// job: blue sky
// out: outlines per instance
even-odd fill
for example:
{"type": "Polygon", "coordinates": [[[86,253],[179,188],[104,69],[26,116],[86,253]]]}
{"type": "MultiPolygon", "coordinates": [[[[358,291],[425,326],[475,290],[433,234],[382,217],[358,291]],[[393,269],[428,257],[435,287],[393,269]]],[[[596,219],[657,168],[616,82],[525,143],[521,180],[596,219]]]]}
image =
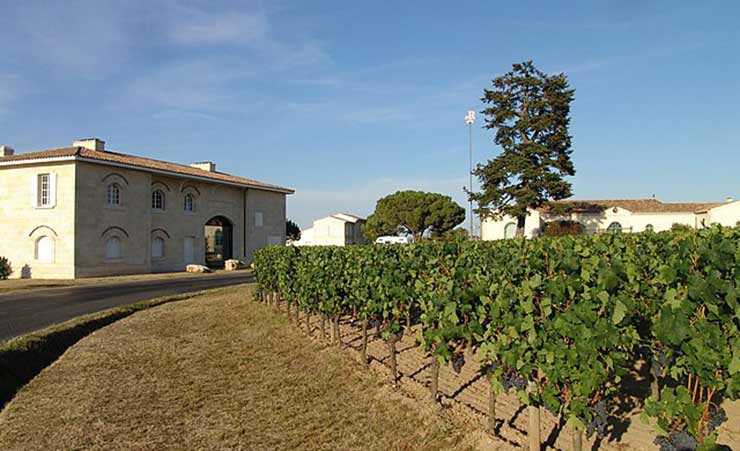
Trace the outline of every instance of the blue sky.
{"type": "MultiPolygon", "coordinates": [[[[184,163],[210,159],[227,172],[294,187],[298,192],[288,200],[288,215],[305,228],[315,218],[337,211],[369,215],[377,198],[401,188],[444,192],[465,205],[462,188],[467,182],[467,130],[463,119],[466,109],[481,109],[479,98],[493,77],[509,70],[511,63],[531,59],[545,72],[565,72],[577,94],[572,110],[573,157],[578,174],[572,180],[577,198],[650,197],[671,201],[723,200],[726,196],[740,197],[738,129],[740,97],[740,6],[735,2],[619,1],[343,2],[87,1],[43,2],[2,0],[0,19],[0,141],[22,152],[66,145],[78,137],[97,136],[106,140],[110,149],[184,163]]],[[[474,127],[474,159],[481,163],[499,152],[480,118],[474,127]]]]}

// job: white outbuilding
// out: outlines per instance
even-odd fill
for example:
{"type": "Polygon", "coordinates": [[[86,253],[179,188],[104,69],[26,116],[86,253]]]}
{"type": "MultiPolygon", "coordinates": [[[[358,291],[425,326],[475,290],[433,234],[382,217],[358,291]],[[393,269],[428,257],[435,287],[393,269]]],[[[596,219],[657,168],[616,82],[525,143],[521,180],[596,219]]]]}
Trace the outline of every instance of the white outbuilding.
{"type": "MultiPolygon", "coordinates": [[[[649,230],[658,231],[669,230],[675,223],[697,228],[706,227],[712,224],[719,224],[725,226],[734,226],[740,222],[740,202],[729,198],[723,202],[686,202],[674,203],[662,202],[654,198],[644,199],[578,200],[556,201],[542,208],[530,210],[525,222],[525,237],[532,238],[540,235],[546,223],[563,220],[579,222],[586,233],[617,232],[641,232],[649,230]]],[[[517,225],[515,217],[505,216],[499,219],[482,218],[482,240],[491,240],[511,238],[515,237],[517,225]]]]}

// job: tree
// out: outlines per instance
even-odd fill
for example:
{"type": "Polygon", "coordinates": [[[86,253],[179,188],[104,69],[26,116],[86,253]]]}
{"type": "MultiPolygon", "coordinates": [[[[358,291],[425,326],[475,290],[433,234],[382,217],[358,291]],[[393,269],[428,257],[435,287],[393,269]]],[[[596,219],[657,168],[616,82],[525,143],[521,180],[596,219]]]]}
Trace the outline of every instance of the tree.
{"type": "Polygon", "coordinates": [[[400,228],[404,228],[413,235],[415,239],[419,239],[427,229],[436,235],[442,234],[464,221],[465,217],[465,210],[448,196],[436,193],[430,193],[418,191],[398,191],[377,201],[375,212],[369,216],[363,229],[365,237],[371,241],[382,235],[395,235],[400,228]]]}
{"type": "Polygon", "coordinates": [[[468,194],[480,206],[476,211],[483,216],[499,218],[507,214],[517,219],[517,236],[523,236],[525,221],[529,209],[536,209],[551,200],[563,199],[571,196],[571,184],[563,177],[575,175],[575,170],[571,158],[571,137],[568,129],[570,121],[570,105],[574,98],[574,90],[570,89],[565,74],[548,75],[537,69],[531,61],[514,64],[511,71],[492,80],[493,89],[485,89],[482,101],[489,106],[481,112],[485,116],[486,128],[495,130],[494,142],[503,149],[502,153],[484,165],[478,165],[474,173],[480,179],[482,192],[468,194]]]}
{"type": "Polygon", "coordinates": [[[291,220],[286,220],[286,238],[292,241],[296,241],[300,240],[301,236],[301,231],[299,227],[296,223],[291,220]]]}

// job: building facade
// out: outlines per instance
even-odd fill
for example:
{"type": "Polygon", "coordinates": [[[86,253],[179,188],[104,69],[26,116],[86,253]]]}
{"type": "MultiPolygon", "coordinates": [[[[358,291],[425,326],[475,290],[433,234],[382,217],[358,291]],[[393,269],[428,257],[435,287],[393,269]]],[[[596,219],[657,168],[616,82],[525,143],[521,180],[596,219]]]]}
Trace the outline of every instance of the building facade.
{"type": "Polygon", "coordinates": [[[301,239],[291,244],[299,246],[335,245],[340,246],[362,244],[366,243],[362,230],[366,220],[360,217],[343,213],[337,213],[326,217],[315,220],[312,227],[306,229],[301,232],[301,239]]]}
{"type": "Polygon", "coordinates": [[[0,243],[0,254],[10,260],[14,271],[12,277],[35,278],[72,278],[135,273],[182,271],[187,264],[207,264],[214,267],[221,266],[226,259],[233,258],[250,262],[254,251],[262,246],[285,243],[286,195],[294,192],[290,189],[217,172],[213,163],[198,163],[188,166],[108,151],[103,141],[91,139],[74,142],[72,147],[18,154],[7,148],[0,147],[0,228],[4,235],[0,243]]]}
{"type": "MultiPolygon", "coordinates": [[[[561,220],[574,221],[580,223],[585,233],[618,232],[642,232],[648,230],[661,231],[670,229],[674,224],[678,224],[698,228],[716,224],[727,226],[735,226],[740,220],[740,202],[728,198],[725,202],[681,203],[666,203],[653,199],[627,199],[625,200],[600,200],[562,201],[554,202],[549,206],[530,211],[525,221],[525,236],[529,238],[540,236],[546,223],[561,220]]],[[[515,237],[517,225],[514,217],[505,216],[499,219],[483,218],[481,222],[482,240],[491,240],[511,238],[515,237]]]]}

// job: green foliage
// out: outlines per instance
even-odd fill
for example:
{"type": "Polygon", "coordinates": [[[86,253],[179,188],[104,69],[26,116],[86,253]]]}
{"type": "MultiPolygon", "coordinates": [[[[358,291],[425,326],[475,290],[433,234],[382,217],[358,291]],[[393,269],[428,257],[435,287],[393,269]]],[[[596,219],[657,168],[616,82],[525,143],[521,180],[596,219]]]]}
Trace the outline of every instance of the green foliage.
{"type": "Polygon", "coordinates": [[[477,347],[481,366],[491,372],[494,391],[514,389],[523,403],[541,405],[580,427],[595,424],[598,409],[618,391],[622,378],[638,354],[650,356],[654,373],[671,380],[660,399],[647,399],[644,414],[656,418],[662,435],[687,430],[703,448],[716,439],[716,409],[722,398],[736,399],[740,393],[740,229],[713,227],[709,229],[641,234],[606,234],[489,242],[431,241],[401,246],[315,247],[308,248],[272,247],[259,250],[255,257],[257,278],[262,290],[280,291],[290,302],[293,298],[304,311],[334,315],[355,312],[360,320],[374,322],[385,339],[400,332],[402,321],[409,312],[418,312],[419,338],[422,348],[442,363],[458,362],[465,346],[477,347]]]}
{"type": "Polygon", "coordinates": [[[3,280],[8,278],[12,273],[12,267],[8,259],[5,257],[0,256],[0,280],[3,280]]]}
{"type": "Polygon", "coordinates": [[[300,240],[301,236],[301,231],[299,227],[295,222],[291,220],[286,220],[286,236],[289,240],[296,241],[300,240]]]}
{"type": "Polygon", "coordinates": [[[577,221],[573,220],[555,220],[553,221],[545,222],[542,228],[542,236],[555,236],[576,235],[585,234],[585,229],[584,225],[577,221]]]}
{"type": "Polygon", "coordinates": [[[577,221],[567,220],[557,220],[555,221],[546,222],[543,227],[542,234],[545,236],[552,236],[579,235],[584,233],[584,226],[577,221]]]}
{"type": "Polygon", "coordinates": [[[571,158],[571,138],[568,131],[570,107],[574,97],[574,90],[570,89],[565,74],[548,75],[537,69],[531,61],[513,65],[512,71],[493,79],[493,89],[485,89],[482,101],[489,105],[481,112],[486,118],[486,128],[495,130],[494,142],[502,148],[502,153],[484,165],[479,165],[475,171],[481,182],[482,192],[470,194],[470,198],[479,204],[478,213],[493,216],[508,215],[517,218],[518,234],[522,233],[528,209],[540,207],[550,199],[563,199],[571,196],[571,184],[562,178],[576,173],[571,158]]]}
{"type": "Polygon", "coordinates": [[[465,220],[465,210],[448,196],[440,194],[417,191],[399,191],[378,200],[374,213],[369,216],[363,230],[365,237],[370,241],[374,241],[378,236],[387,235],[395,235],[400,228],[405,228],[418,240],[426,230],[431,230],[433,234],[440,235],[452,229],[465,220]]]}

